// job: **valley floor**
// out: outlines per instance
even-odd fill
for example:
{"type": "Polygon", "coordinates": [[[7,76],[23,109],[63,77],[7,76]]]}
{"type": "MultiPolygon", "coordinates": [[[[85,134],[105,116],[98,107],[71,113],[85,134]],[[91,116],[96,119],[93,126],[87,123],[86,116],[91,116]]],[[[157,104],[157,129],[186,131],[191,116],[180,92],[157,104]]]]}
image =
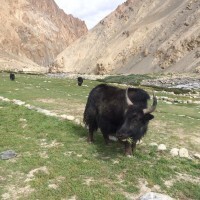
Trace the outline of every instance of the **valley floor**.
{"type": "MultiPolygon", "coordinates": [[[[92,146],[86,142],[87,130],[76,123],[82,123],[82,116],[87,98],[90,90],[100,82],[96,81],[85,80],[82,87],[77,86],[76,79],[61,78],[55,78],[43,76],[17,75],[15,81],[10,81],[8,74],[0,74],[1,81],[0,86],[1,93],[0,110],[1,121],[0,126],[0,152],[10,149],[17,151],[17,156],[13,159],[0,161],[0,195],[2,199],[108,199],[135,199],[147,192],[152,191],[167,194],[176,199],[200,199],[200,160],[193,155],[200,153],[200,142],[199,137],[200,123],[200,104],[192,102],[200,100],[197,94],[193,99],[188,95],[176,95],[162,91],[157,91],[156,95],[160,98],[154,120],[150,124],[148,133],[137,147],[135,154],[131,159],[123,156],[123,148],[119,143],[114,143],[107,147],[104,144],[101,134],[96,134],[95,142],[92,146]],[[186,148],[189,153],[189,158],[174,157],[170,154],[171,148],[186,148]],[[39,109],[29,109],[23,105],[15,105],[17,99],[24,103],[39,109]],[[162,96],[185,101],[190,103],[169,102],[162,96]],[[74,122],[61,119],[63,115],[75,117],[74,122]],[[163,151],[158,151],[156,145],[165,144],[167,149],[163,151]],[[56,115],[50,116],[42,111],[46,110],[56,115]],[[4,97],[13,101],[1,101],[4,97]]],[[[150,93],[152,89],[146,88],[150,93]]]]}

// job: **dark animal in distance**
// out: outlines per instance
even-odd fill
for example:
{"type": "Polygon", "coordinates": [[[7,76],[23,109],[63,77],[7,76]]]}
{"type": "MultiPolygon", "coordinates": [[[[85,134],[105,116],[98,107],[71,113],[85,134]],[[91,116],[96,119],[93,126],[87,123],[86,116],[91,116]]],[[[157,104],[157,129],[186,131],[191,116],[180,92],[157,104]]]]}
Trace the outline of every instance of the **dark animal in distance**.
{"type": "Polygon", "coordinates": [[[93,133],[99,128],[103,135],[106,145],[109,141],[109,135],[113,135],[117,137],[119,141],[123,143],[125,147],[125,155],[132,155],[133,151],[136,146],[136,142],[144,136],[147,131],[149,121],[155,117],[151,113],[156,109],[157,101],[156,97],[153,95],[153,103],[151,107],[147,108],[147,102],[150,98],[149,94],[145,91],[141,89],[137,88],[133,88],[123,89],[117,87],[111,86],[104,84],[100,84],[91,90],[86,105],[84,113],[84,122],[87,127],[89,131],[88,138],[88,142],[94,142],[93,133]]]}
{"type": "Polygon", "coordinates": [[[82,77],[78,77],[77,79],[79,87],[80,86],[81,86],[83,82],[83,78],[82,77]]]}
{"type": "Polygon", "coordinates": [[[15,74],[14,73],[10,73],[10,80],[13,80],[11,81],[15,80],[15,74]]]}

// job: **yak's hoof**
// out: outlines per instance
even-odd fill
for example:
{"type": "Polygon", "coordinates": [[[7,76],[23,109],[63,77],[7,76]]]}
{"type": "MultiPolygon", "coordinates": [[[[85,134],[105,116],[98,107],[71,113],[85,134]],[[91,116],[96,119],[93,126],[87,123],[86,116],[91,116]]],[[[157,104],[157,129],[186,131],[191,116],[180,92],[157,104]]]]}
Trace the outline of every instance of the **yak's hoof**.
{"type": "Polygon", "coordinates": [[[133,155],[133,153],[131,152],[125,152],[125,156],[128,157],[132,157],[133,155]]]}
{"type": "Polygon", "coordinates": [[[91,144],[92,143],[94,143],[94,140],[89,138],[87,138],[87,142],[91,144]]]}
{"type": "Polygon", "coordinates": [[[105,140],[105,145],[108,146],[112,144],[113,142],[114,141],[107,139],[109,140],[105,140]]]}

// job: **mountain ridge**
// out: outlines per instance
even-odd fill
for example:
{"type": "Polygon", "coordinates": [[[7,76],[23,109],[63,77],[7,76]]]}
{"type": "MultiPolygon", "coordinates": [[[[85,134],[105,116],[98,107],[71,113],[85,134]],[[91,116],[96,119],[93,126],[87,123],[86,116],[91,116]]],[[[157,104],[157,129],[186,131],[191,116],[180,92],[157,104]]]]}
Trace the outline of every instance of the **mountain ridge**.
{"type": "Polygon", "coordinates": [[[0,23],[2,28],[0,30],[0,46],[1,52],[9,53],[3,55],[16,55],[22,58],[31,60],[41,66],[45,66],[48,68],[49,63],[63,50],[71,43],[75,41],[78,38],[87,33],[88,30],[84,21],[74,17],[70,14],[66,14],[63,10],[58,7],[54,0],[45,0],[41,1],[31,0],[2,0],[0,7],[0,23]]]}
{"type": "Polygon", "coordinates": [[[113,12],[102,20],[89,32],[70,45],[61,53],[57,56],[52,66],[52,71],[58,72],[100,74],[148,73],[167,72],[194,72],[200,65],[200,20],[200,2],[197,0],[166,0],[164,3],[160,0],[143,0],[139,1],[131,0],[127,0],[113,12]]]}

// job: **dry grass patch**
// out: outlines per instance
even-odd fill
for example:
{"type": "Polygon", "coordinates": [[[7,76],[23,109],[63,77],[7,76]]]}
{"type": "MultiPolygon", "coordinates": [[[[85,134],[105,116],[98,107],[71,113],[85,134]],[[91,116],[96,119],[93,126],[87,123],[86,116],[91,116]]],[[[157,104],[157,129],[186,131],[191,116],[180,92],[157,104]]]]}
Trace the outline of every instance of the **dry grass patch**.
{"type": "Polygon", "coordinates": [[[31,170],[27,175],[27,179],[26,177],[25,182],[28,182],[34,180],[35,175],[40,172],[45,174],[49,174],[49,172],[46,166],[45,166],[31,170]]]}
{"type": "Polygon", "coordinates": [[[40,141],[39,142],[41,147],[44,148],[48,148],[46,149],[51,148],[57,147],[61,147],[65,144],[60,143],[55,140],[51,141],[52,142],[47,142],[46,139],[40,139],[40,141]]]}
{"type": "Polygon", "coordinates": [[[15,185],[11,185],[6,188],[9,191],[6,193],[2,194],[2,200],[15,200],[23,198],[27,198],[28,200],[28,196],[33,192],[34,192],[34,189],[29,186],[31,185],[28,185],[24,187],[19,187],[15,185]]]}

